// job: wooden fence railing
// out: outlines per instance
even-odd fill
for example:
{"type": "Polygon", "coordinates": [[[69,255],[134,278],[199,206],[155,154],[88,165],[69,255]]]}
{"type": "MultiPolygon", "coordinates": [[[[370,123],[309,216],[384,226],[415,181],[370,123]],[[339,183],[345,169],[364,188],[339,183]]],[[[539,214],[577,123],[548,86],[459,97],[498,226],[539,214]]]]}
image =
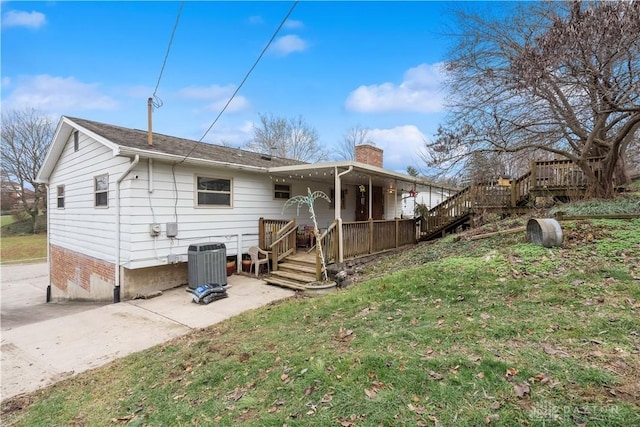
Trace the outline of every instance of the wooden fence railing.
{"type": "Polygon", "coordinates": [[[416,227],[414,219],[396,219],[394,220],[375,220],[352,222],[344,222],[342,225],[343,253],[344,259],[348,259],[371,254],[399,247],[416,242],[416,227]]]}
{"type": "MultiPolygon", "coordinates": [[[[532,161],[530,173],[530,186],[537,189],[544,188],[574,188],[585,187],[587,184],[587,178],[581,168],[571,160],[551,160],[547,161],[532,161]]],[[[589,167],[598,177],[602,172],[602,158],[592,158],[587,160],[589,167]]]]}
{"type": "Polygon", "coordinates": [[[272,269],[277,270],[277,263],[289,255],[296,253],[296,234],[297,228],[295,219],[289,220],[272,220],[261,218],[259,220],[259,246],[265,250],[271,251],[272,261],[272,269]]]}

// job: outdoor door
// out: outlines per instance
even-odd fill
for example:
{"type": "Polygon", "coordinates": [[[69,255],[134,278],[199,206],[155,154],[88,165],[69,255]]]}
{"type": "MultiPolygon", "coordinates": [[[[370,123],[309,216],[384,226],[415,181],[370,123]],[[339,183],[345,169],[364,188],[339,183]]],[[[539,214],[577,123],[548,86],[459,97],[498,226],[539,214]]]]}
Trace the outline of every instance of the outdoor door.
{"type": "MultiPolygon", "coordinates": [[[[368,187],[361,187],[366,191],[358,191],[356,195],[356,210],[355,215],[356,221],[365,221],[369,219],[369,213],[368,208],[369,204],[368,197],[368,187]]],[[[383,195],[382,187],[373,187],[372,210],[372,219],[383,219],[384,210],[383,195]]]]}

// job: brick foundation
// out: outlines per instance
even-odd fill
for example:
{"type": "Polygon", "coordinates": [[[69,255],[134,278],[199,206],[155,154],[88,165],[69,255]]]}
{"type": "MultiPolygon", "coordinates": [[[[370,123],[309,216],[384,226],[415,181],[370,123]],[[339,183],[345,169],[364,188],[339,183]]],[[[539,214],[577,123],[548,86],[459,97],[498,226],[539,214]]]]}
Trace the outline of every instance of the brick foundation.
{"type": "MultiPolygon", "coordinates": [[[[62,301],[68,300],[87,301],[113,301],[114,296],[115,270],[114,264],[51,244],[50,249],[50,272],[51,296],[53,300],[62,301]]],[[[120,297],[123,301],[184,285],[188,282],[187,262],[136,269],[129,269],[122,267],[120,273],[121,292],[120,297]]]]}
{"type": "Polygon", "coordinates": [[[113,289],[115,281],[114,264],[51,244],[50,249],[50,280],[52,288],[52,299],[57,300],[79,300],[108,301],[113,299],[113,289]]]}

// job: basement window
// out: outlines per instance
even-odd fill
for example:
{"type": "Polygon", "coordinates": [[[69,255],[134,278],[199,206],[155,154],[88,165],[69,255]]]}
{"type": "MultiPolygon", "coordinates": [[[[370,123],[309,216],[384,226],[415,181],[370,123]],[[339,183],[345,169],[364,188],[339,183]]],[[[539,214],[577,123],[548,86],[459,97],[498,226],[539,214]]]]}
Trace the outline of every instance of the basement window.
{"type": "Polygon", "coordinates": [[[206,207],[231,207],[232,197],[231,199],[232,180],[219,178],[196,176],[197,206],[206,207]]]}
{"type": "Polygon", "coordinates": [[[282,199],[286,200],[290,198],[291,194],[291,185],[289,184],[275,184],[274,187],[274,198],[277,199],[282,199]]]}
{"type": "Polygon", "coordinates": [[[98,176],[94,177],[94,185],[95,203],[95,207],[108,207],[108,195],[109,179],[108,174],[98,176]]]}
{"type": "Polygon", "coordinates": [[[57,208],[64,208],[65,206],[65,187],[64,185],[60,185],[58,186],[57,187],[57,208]]]}

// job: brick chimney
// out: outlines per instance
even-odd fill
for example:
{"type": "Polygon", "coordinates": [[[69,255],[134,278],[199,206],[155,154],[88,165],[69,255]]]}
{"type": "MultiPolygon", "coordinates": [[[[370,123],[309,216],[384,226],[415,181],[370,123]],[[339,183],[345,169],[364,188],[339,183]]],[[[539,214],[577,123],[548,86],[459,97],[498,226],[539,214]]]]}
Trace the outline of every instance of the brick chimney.
{"type": "Polygon", "coordinates": [[[383,166],[383,150],[372,145],[368,144],[360,144],[355,146],[355,161],[382,168],[383,166]]]}

